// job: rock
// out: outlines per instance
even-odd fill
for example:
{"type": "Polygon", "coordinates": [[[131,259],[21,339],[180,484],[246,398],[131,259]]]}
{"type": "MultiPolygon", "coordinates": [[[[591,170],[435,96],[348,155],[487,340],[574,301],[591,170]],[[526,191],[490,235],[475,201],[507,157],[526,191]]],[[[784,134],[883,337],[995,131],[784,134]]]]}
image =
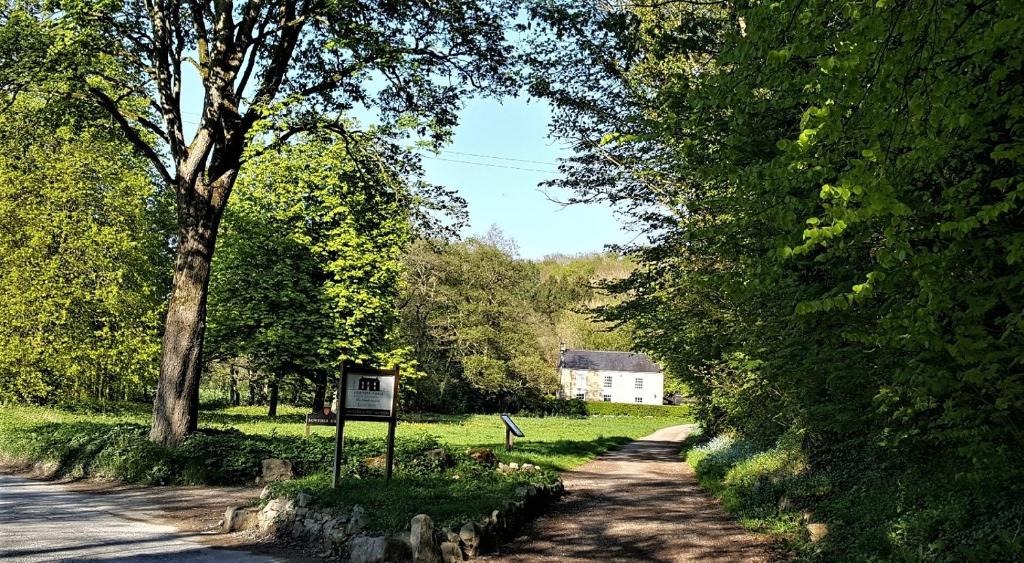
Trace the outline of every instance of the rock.
{"type": "Polygon", "coordinates": [[[463,553],[458,543],[450,542],[443,542],[441,545],[441,558],[443,563],[461,563],[463,560],[463,553]]]}
{"type": "Polygon", "coordinates": [[[292,464],[289,460],[272,458],[262,460],[262,473],[260,482],[265,483],[276,481],[292,479],[294,475],[293,471],[292,464]]]}
{"type": "Polygon", "coordinates": [[[287,518],[295,504],[291,500],[281,497],[270,501],[259,513],[257,519],[257,527],[261,533],[269,534],[273,534],[277,533],[279,525],[287,518]]]}
{"type": "Polygon", "coordinates": [[[386,538],[383,557],[383,561],[390,563],[404,563],[413,561],[413,552],[410,543],[409,532],[401,532],[386,538]]]}
{"type": "Polygon", "coordinates": [[[362,467],[367,469],[384,471],[386,469],[387,459],[385,455],[364,458],[361,463],[362,467]]]}
{"type": "Polygon", "coordinates": [[[463,525],[459,532],[459,536],[465,548],[466,554],[471,557],[475,556],[480,543],[481,538],[478,528],[474,523],[470,522],[463,525]]]}
{"type": "Polygon", "coordinates": [[[828,529],[828,525],[823,523],[813,523],[805,525],[810,538],[811,543],[817,543],[826,537],[829,531],[828,529]]]}
{"type": "Polygon", "coordinates": [[[526,498],[528,494],[528,487],[524,486],[520,486],[515,489],[514,494],[515,497],[521,499],[526,498]]]}
{"type": "Polygon", "coordinates": [[[437,547],[434,536],[434,531],[432,519],[427,514],[421,514],[412,518],[410,528],[409,540],[412,552],[412,559],[414,563],[438,563],[440,560],[437,547]]]}
{"type": "Polygon", "coordinates": [[[526,489],[526,494],[527,498],[531,498],[537,496],[538,492],[538,491],[537,487],[533,485],[529,485],[526,489]]]}
{"type": "Polygon", "coordinates": [[[535,465],[528,463],[526,463],[521,466],[521,470],[524,471],[534,471],[538,469],[539,468],[535,465]]]}
{"type": "Polygon", "coordinates": [[[473,448],[467,451],[470,458],[482,465],[493,468],[497,467],[498,461],[496,456],[490,448],[473,448]]]}
{"type": "Polygon", "coordinates": [[[510,470],[515,471],[519,470],[519,464],[514,462],[509,462],[508,466],[510,470]]]}
{"type": "Polygon", "coordinates": [[[345,530],[350,535],[359,533],[365,528],[366,522],[365,510],[359,505],[355,505],[352,510],[350,518],[345,530]]]}
{"type": "Polygon", "coordinates": [[[451,531],[446,532],[447,541],[452,543],[459,544],[461,539],[458,533],[451,531]]]}
{"type": "Polygon", "coordinates": [[[792,505],[789,499],[785,494],[779,497],[777,504],[778,513],[782,513],[790,509],[792,505]]]}
{"type": "Polygon", "coordinates": [[[446,469],[454,466],[454,458],[443,448],[436,448],[424,452],[424,456],[428,459],[438,464],[442,468],[446,469]]]}
{"type": "Polygon", "coordinates": [[[240,506],[238,507],[229,507],[225,512],[225,516],[223,520],[222,529],[226,532],[231,532],[252,529],[256,527],[260,510],[258,507],[248,507],[240,506]]]}
{"type": "Polygon", "coordinates": [[[380,563],[384,561],[384,556],[386,545],[385,537],[374,537],[358,536],[349,541],[349,560],[353,563],[380,563]]]}
{"type": "Polygon", "coordinates": [[[268,485],[261,490],[260,497],[258,497],[262,500],[268,499],[270,497],[271,493],[271,487],[268,485]]]}
{"type": "Polygon", "coordinates": [[[814,512],[806,510],[801,513],[802,522],[806,524],[811,523],[814,518],[814,512]]]}
{"type": "Polygon", "coordinates": [[[296,495],[295,501],[298,506],[304,508],[308,506],[312,501],[312,496],[304,492],[301,492],[296,495]]]}

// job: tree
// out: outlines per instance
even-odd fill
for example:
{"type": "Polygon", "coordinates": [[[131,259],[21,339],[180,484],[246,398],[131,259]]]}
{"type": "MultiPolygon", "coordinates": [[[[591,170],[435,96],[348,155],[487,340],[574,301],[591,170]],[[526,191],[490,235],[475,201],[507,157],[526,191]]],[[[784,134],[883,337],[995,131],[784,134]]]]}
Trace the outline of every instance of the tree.
{"type": "Polygon", "coordinates": [[[412,128],[440,143],[455,121],[461,98],[469,92],[505,93],[511,90],[510,49],[504,38],[506,21],[515,11],[515,2],[448,0],[428,3],[306,0],[250,0],[242,2],[128,0],[120,3],[85,2],[62,4],[58,9],[32,8],[41,22],[66,31],[68,54],[57,68],[36,70],[58,72],[87,86],[92,99],[108,113],[175,195],[177,214],[176,260],[163,337],[163,350],[150,439],[163,444],[176,444],[196,427],[199,382],[210,270],[220,222],[243,162],[257,155],[246,152],[253,138],[262,137],[270,150],[305,130],[332,129],[351,136],[340,115],[356,105],[380,110],[386,124],[412,128]],[[197,128],[189,140],[182,92],[191,68],[198,76],[203,96],[197,128]],[[94,58],[75,57],[76,50],[87,43],[94,58]],[[127,67],[116,71],[114,61],[127,67]]]}
{"type": "MultiPolygon", "coordinates": [[[[1015,539],[979,539],[1021,518],[1021,509],[1004,509],[1007,498],[1020,499],[1024,413],[1024,326],[1019,322],[1024,293],[1019,265],[1022,252],[1022,67],[1024,31],[1020,2],[887,2],[805,1],[716,3],[679,1],[626,4],[550,2],[534,6],[543,31],[536,37],[533,92],[556,103],[555,132],[573,140],[579,156],[564,165],[563,187],[575,189],[577,199],[621,201],[651,236],[652,243],[631,248],[640,267],[618,287],[629,299],[612,313],[635,324],[637,340],[685,377],[698,397],[703,424],[712,431],[728,431],[766,446],[787,433],[798,437],[816,475],[829,479],[860,462],[898,484],[898,504],[871,507],[891,523],[869,533],[890,552],[874,552],[864,558],[900,560],[921,557],[1019,559],[1020,545],[1015,539]],[[943,483],[956,483],[954,496],[934,492],[943,483]]],[[[837,502],[830,515],[846,530],[854,529],[850,511],[837,502]]],[[[851,471],[850,481],[834,487],[848,489],[862,473],[851,471]]]]}
{"type": "Polygon", "coordinates": [[[408,241],[413,194],[409,179],[418,169],[408,154],[371,137],[354,147],[336,136],[300,139],[276,153],[265,154],[248,165],[238,180],[234,203],[225,215],[222,237],[211,282],[209,339],[214,358],[244,357],[271,378],[271,413],[276,407],[274,391],[285,376],[297,376],[315,386],[313,412],[322,409],[329,373],[340,372],[342,359],[377,361],[392,345],[399,281],[400,254],[408,241]],[[391,155],[373,176],[357,167],[360,152],[391,155]]]}
{"type": "Polygon", "coordinates": [[[417,383],[417,406],[424,409],[454,412],[475,409],[489,410],[518,408],[532,399],[554,391],[557,385],[554,364],[546,355],[538,337],[546,322],[544,315],[537,313],[533,299],[540,282],[537,266],[514,256],[514,244],[493,230],[486,238],[453,243],[425,240],[415,243],[405,258],[405,289],[402,296],[402,328],[404,339],[413,348],[413,356],[426,376],[417,383]]]}
{"type": "Polygon", "coordinates": [[[62,96],[49,100],[25,92],[0,115],[0,401],[60,402],[78,399],[119,400],[140,399],[156,380],[159,345],[157,329],[167,288],[162,271],[169,265],[163,221],[167,203],[126,140],[93,109],[62,96]]]}

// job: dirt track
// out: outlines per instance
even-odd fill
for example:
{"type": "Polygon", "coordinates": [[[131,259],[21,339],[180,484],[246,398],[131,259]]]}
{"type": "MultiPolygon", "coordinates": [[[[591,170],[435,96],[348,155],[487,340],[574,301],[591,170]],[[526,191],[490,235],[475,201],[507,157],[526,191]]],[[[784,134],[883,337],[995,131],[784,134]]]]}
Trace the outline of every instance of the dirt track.
{"type": "Polygon", "coordinates": [[[667,428],[603,455],[593,461],[562,475],[568,494],[551,512],[533,522],[517,539],[484,560],[491,561],[534,562],[603,562],[607,561],[652,562],[760,562],[768,560],[767,546],[726,515],[715,500],[699,488],[691,467],[679,461],[680,444],[694,426],[677,426],[667,428]]]}

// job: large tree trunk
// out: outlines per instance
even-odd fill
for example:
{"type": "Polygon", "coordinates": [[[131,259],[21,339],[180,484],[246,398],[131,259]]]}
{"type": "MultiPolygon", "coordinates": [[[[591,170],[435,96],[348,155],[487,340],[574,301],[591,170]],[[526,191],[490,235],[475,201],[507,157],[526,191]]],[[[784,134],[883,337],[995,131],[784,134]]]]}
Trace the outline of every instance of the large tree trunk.
{"type": "Polygon", "coordinates": [[[230,369],[230,388],[229,395],[230,393],[229,404],[232,406],[236,407],[240,405],[241,397],[238,388],[237,368],[233,364],[230,369]]]}
{"type": "Polygon", "coordinates": [[[272,418],[277,416],[277,410],[279,399],[279,381],[275,376],[270,383],[270,392],[268,416],[272,418]]]}
{"type": "Polygon", "coordinates": [[[176,445],[197,428],[200,377],[202,366],[202,349],[205,326],[206,308],[213,252],[223,201],[218,206],[193,191],[191,197],[180,195],[186,188],[179,188],[178,208],[179,212],[179,240],[171,293],[166,320],[159,380],[154,401],[153,418],[150,440],[163,445],[176,445]]]}
{"type": "Polygon", "coordinates": [[[320,413],[324,409],[327,381],[326,374],[318,373],[310,378],[314,383],[314,393],[311,407],[311,411],[315,413],[320,413]]]}

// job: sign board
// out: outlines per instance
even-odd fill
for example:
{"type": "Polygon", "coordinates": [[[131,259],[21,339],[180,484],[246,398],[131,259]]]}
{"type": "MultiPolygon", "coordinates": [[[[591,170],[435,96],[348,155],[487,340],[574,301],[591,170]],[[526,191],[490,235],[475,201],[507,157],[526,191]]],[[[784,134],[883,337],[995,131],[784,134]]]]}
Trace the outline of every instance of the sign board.
{"type": "Polygon", "coordinates": [[[315,413],[307,414],[306,421],[306,425],[311,425],[336,426],[336,414],[332,412],[325,413],[315,413]]]}
{"type": "Polygon", "coordinates": [[[499,416],[508,429],[514,436],[519,437],[524,437],[525,435],[511,418],[508,414],[503,414],[499,416]]]}
{"type": "Polygon", "coordinates": [[[509,414],[501,414],[500,417],[506,428],[506,436],[505,445],[507,451],[511,451],[513,447],[514,439],[513,437],[524,437],[525,435],[518,426],[511,418],[509,414]]]}
{"type": "Polygon", "coordinates": [[[393,370],[368,370],[360,368],[351,368],[347,375],[344,393],[344,401],[346,417],[351,420],[360,417],[379,419],[389,419],[394,411],[396,375],[393,370]]]}
{"type": "Polygon", "coordinates": [[[387,438],[386,477],[390,481],[393,471],[394,443],[397,413],[399,382],[399,372],[397,368],[385,369],[357,365],[345,360],[335,397],[340,398],[335,418],[337,431],[336,436],[332,488],[337,488],[339,478],[344,439],[345,420],[386,422],[389,426],[387,438]]]}

